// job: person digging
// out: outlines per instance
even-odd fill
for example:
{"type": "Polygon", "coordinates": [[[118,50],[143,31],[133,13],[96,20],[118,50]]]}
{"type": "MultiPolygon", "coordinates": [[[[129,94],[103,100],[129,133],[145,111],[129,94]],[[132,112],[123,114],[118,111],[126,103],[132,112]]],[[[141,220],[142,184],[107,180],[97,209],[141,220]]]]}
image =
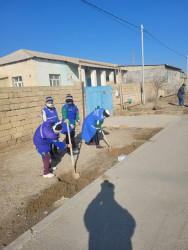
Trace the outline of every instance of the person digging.
{"type": "Polygon", "coordinates": [[[103,148],[99,143],[99,133],[101,130],[101,125],[103,124],[104,120],[105,117],[109,117],[110,115],[109,111],[100,107],[98,107],[86,117],[83,122],[82,130],[82,134],[81,136],[83,140],[90,145],[94,145],[95,142],[96,148],[100,149],[103,148]]]}
{"type": "MultiPolygon", "coordinates": [[[[66,144],[58,140],[58,136],[62,129],[62,125],[61,122],[51,121],[46,121],[38,127],[34,135],[33,140],[34,144],[36,147],[37,152],[41,155],[42,155],[42,158],[44,166],[44,173],[43,177],[50,178],[56,176],[52,173],[50,173],[50,163],[51,155],[50,153],[51,147],[50,145],[52,144],[56,146],[62,150],[67,147],[70,148],[72,147],[72,144],[66,144]]],[[[55,167],[51,170],[55,170],[56,169],[55,167]]]]}

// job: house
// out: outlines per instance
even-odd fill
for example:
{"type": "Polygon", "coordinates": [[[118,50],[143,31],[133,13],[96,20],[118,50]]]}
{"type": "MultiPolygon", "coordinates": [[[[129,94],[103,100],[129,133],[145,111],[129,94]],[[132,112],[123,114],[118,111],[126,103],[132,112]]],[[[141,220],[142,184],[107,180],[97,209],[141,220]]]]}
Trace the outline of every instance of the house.
{"type": "Polygon", "coordinates": [[[115,83],[118,75],[118,65],[109,63],[105,63],[64,56],[45,53],[33,51],[21,49],[1,58],[0,59],[0,87],[14,87],[37,86],[71,86],[80,81],[81,77],[85,87],[90,86],[105,86],[106,82],[110,82],[115,83]]]}
{"type": "MultiPolygon", "coordinates": [[[[182,69],[177,67],[166,64],[162,64],[158,65],[144,65],[144,79],[145,83],[163,84],[166,91],[172,91],[172,90],[176,91],[179,86],[185,82],[185,74],[182,70],[182,69]]],[[[122,66],[121,67],[122,70],[127,70],[124,81],[126,83],[142,83],[142,65],[128,66],[129,65],[125,66],[126,65],[122,66]]]]}

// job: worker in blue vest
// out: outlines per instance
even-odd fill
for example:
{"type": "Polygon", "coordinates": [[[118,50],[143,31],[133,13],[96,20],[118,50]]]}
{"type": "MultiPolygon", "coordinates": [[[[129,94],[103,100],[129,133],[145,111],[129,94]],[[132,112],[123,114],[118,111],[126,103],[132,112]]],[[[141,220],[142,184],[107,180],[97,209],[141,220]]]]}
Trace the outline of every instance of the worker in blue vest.
{"type": "MultiPolygon", "coordinates": [[[[59,120],[57,112],[55,107],[54,106],[52,97],[46,97],[46,101],[45,106],[42,111],[41,118],[42,118],[42,122],[50,121],[54,120],[52,121],[56,121],[58,122],[59,120]]],[[[54,152],[53,151],[52,147],[52,143],[51,145],[51,149],[50,152],[53,159],[55,159],[55,157],[54,153],[55,152],[56,153],[57,153],[57,147],[54,145],[54,152]]]]}
{"type": "Polygon", "coordinates": [[[185,89],[185,84],[183,84],[179,89],[177,94],[179,101],[179,106],[184,106],[184,96],[185,92],[184,87],[185,89]]]}
{"type": "Polygon", "coordinates": [[[95,142],[96,148],[100,149],[103,148],[99,143],[99,136],[98,134],[101,129],[101,126],[104,121],[105,116],[106,117],[109,117],[110,115],[109,111],[98,106],[98,107],[85,118],[83,122],[82,130],[82,134],[81,136],[84,141],[85,139],[85,142],[91,144],[89,145],[93,145],[95,142]]]}
{"type": "MultiPolygon", "coordinates": [[[[74,149],[76,148],[75,139],[75,133],[76,121],[80,126],[79,112],[77,106],[74,104],[73,99],[73,98],[69,93],[66,97],[66,102],[64,106],[62,108],[62,122],[63,122],[68,119],[69,123],[69,128],[71,140],[72,148],[74,149]]],[[[63,124],[63,126],[62,133],[66,135],[66,144],[70,143],[69,142],[68,136],[67,125],[64,123],[63,124]]],[[[67,152],[70,153],[70,149],[68,148],[67,147],[67,152]]]]}
{"type": "MultiPolygon", "coordinates": [[[[34,135],[33,140],[35,147],[36,145],[36,150],[37,150],[39,154],[41,154],[44,166],[44,173],[43,177],[50,178],[56,176],[52,173],[50,173],[51,169],[50,168],[50,160],[51,156],[50,152],[51,148],[51,144],[54,144],[55,146],[60,148],[61,150],[67,147],[71,148],[73,146],[70,144],[66,145],[65,143],[61,142],[58,140],[58,136],[62,129],[62,125],[61,122],[57,122],[53,120],[49,121],[47,119],[47,121],[41,124],[37,129],[34,135]]],[[[54,166],[53,170],[56,169],[54,166]]]]}

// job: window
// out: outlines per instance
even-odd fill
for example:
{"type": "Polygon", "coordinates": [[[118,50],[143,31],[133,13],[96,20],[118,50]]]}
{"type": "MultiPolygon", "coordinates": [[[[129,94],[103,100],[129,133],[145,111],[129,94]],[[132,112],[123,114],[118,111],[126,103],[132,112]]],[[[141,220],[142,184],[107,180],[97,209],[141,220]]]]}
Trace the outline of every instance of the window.
{"type": "Polygon", "coordinates": [[[13,86],[16,87],[23,87],[22,77],[20,76],[16,77],[14,77],[12,78],[13,82],[13,86]]]}
{"type": "Polygon", "coordinates": [[[50,82],[50,86],[60,86],[60,74],[50,74],[49,76],[50,82]]]}

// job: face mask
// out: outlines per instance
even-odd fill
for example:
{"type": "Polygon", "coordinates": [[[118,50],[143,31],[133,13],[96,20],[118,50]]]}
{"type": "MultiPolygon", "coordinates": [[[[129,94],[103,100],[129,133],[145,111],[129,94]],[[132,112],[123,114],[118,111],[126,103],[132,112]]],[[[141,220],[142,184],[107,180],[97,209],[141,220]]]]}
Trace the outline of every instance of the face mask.
{"type": "Polygon", "coordinates": [[[73,106],[73,103],[67,103],[69,107],[73,106]]]}
{"type": "Polygon", "coordinates": [[[47,102],[46,106],[50,108],[53,108],[55,106],[52,104],[48,104],[47,102]]]}

